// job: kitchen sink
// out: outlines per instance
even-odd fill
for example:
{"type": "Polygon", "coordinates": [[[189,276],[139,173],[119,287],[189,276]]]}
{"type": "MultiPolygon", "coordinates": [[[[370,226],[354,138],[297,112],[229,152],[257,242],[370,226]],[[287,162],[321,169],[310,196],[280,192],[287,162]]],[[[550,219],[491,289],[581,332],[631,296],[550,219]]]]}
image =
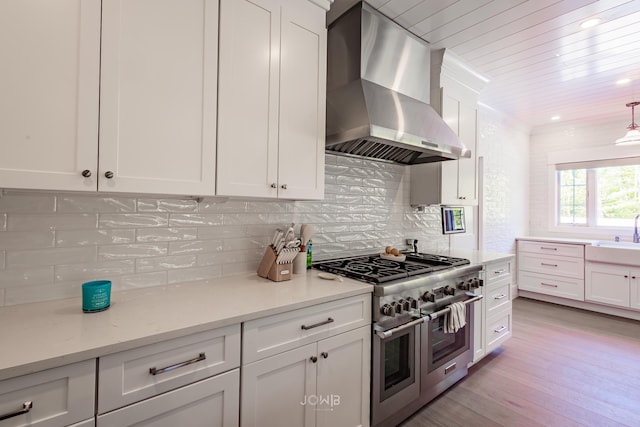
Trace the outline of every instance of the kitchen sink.
{"type": "Polygon", "coordinates": [[[587,245],[585,248],[585,260],[597,262],[619,264],[640,266],[640,243],[607,241],[596,241],[591,246],[587,245]]]}

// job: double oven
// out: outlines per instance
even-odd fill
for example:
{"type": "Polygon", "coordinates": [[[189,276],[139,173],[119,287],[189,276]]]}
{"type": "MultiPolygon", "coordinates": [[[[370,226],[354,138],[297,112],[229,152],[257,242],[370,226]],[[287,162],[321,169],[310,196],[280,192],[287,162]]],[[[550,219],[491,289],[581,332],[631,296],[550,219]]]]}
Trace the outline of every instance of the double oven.
{"type": "Polygon", "coordinates": [[[371,425],[375,427],[384,426],[395,426],[467,374],[467,366],[473,359],[473,330],[474,304],[483,297],[474,295],[473,290],[483,285],[480,276],[481,266],[471,266],[468,260],[427,254],[408,253],[405,262],[390,261],[374,256],[359,257],[321,262],[313,267],[361,280],[367,280],[373,284],[373,323],[371,381],[371,425]],[[446,331],[445,324],[451,314],[452,303],[464,303],[463,315],[466,324],[454,332],[446,331]],[[356,275],[350,275],[341,269],[360,272],[356,275]]]}

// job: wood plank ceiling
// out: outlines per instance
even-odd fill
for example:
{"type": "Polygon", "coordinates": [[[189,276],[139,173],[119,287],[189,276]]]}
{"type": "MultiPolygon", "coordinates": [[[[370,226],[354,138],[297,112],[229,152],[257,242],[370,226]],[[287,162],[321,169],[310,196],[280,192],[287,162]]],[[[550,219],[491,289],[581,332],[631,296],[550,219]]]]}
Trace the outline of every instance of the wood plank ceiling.
{"type": "Polygon", "coordinates": [[[631,120],[631,110],[624,105],[632,101],[640,101],[640,0],[372,0],[368,0],[370,5],[431,44],[432,49],[448,48],[492,80],[480,95],[480,101],[488,106],[511,116],[532,128],[551,123],[551,117],[559,116],[558,121],[583,122],[598,120],[621,120],[621,137],[631,120]],[[582,23],[596,17],[601,21],[597,26],[585,29],[580,28],[582,23]],[[630,79],[626,84],[617,84],[620,79],[630,79]]]}

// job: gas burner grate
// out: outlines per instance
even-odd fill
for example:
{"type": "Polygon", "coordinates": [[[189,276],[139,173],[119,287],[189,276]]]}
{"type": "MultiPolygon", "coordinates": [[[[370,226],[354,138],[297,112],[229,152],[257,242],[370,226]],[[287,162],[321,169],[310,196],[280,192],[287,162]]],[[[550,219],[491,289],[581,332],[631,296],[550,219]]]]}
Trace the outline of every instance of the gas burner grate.
{"type": "Polygon", "coordinates": [[[383,259],[378,256],[361,256],[363,257],[347,258],[314,263],[314,268],[355,279],[377,284],[408,277],[433,272],[433,268],[420,262],[406,261],[402,262],[383,259]]]}

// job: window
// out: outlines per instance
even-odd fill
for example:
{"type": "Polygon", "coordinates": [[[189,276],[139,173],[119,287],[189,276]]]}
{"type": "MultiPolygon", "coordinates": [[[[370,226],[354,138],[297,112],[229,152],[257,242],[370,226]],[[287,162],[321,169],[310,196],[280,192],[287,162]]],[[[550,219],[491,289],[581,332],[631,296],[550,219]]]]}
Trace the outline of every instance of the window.
{"type": "Polygon", "coordinates": [[[640,211],[640,158],[625,158],[621,159],[559,164],[556,165],[556,192],[557,196],[556,209],[556,222],[558,226],[574,226],[594,228],[623,228],[632,227],[634,218],[640,211]]]}

